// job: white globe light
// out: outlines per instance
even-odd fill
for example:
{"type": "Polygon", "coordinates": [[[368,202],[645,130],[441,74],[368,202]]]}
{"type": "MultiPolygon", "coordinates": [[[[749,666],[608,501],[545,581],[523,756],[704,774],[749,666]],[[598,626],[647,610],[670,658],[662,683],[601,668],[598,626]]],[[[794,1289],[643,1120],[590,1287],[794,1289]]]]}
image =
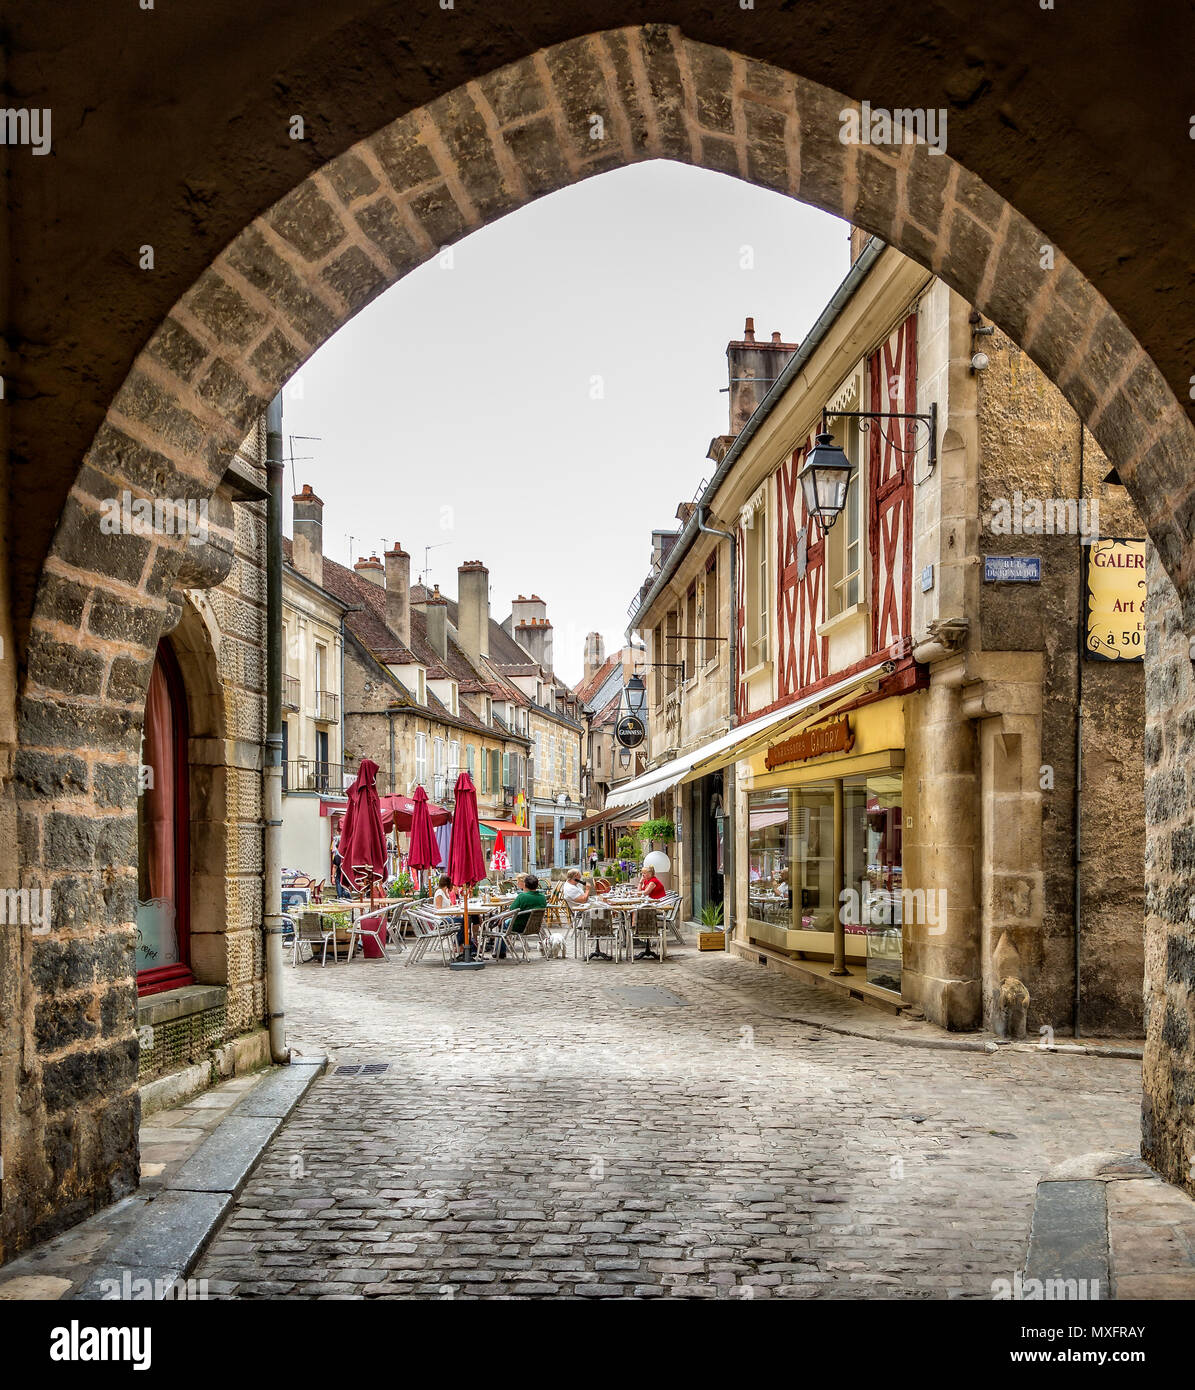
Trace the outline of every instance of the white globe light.
{"type": "Polygon", "coordinates": [[[645,871],[650,870],[657,874],[670,872],[671,862],[667,854],[662,851],[652,851],[643,859],[643,867],[645,871]]]}

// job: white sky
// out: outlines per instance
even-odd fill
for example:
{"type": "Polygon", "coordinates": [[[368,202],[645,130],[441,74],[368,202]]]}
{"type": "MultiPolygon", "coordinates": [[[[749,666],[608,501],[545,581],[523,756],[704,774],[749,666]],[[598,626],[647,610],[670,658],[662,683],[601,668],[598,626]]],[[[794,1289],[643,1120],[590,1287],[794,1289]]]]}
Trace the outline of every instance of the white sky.
{"type": "Polygon", "coordinates": [[[629,602],[648,572],[651,529],[675,527],[675,510],[710,473],[709,441],[727,430],[726,346],[751,315],[761,341],[778,328],[786,341],[802,340],[849,266],[846,224],[812,208],[721,174],[657,160],[604,174],[538,200],[452,247],[451,269],[431,260],[386,292],[320,349],[284,391],[284,434],[321,436],[318,442],[296,440],[286,496],[309,482],[324,501],[324,553],[345,564],[399,540],[412,556],[413,579],[423,569],[428,545],[429,579],[454,597],[458,564],[480,558],[491,569],[491,615],[503,620],[516,593],[542,595],[555,628],[554,665],[565,681],[580,680],[585,633],[600,631],[610,651],[622,644],[629,602]],[[590,382],[601,377],[601,399],[590,382]]]}

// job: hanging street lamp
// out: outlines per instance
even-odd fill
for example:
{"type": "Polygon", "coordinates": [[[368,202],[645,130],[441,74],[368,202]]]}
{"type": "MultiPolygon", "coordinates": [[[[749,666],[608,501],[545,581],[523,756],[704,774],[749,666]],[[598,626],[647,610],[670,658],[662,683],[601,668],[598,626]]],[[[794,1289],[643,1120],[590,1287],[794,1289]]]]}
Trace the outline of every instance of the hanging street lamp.
{"type": "Polygon", "coordinates": [[[810,450],[798,475],[808,512],[817,518],[823,532],[830,530],[845,507],[850,483],[855,467],[828,431],[817,434],[814,447],[810,450]]]}
{"type": "Polygon", "coordinates": [[[880,412],[823,410],[820,429],[798,475],[807,510],[818,521],[823,534],[831,529],[846,506],[850,483],[856,467],[840,446],[836,444],[829,430],[829,418],[856,418],[864,421],[865,430],[873,420],[911,420],[926,426],[928,435],[928,470],[921,483],[933,473],[937,462],[937,403],[933,402],[928,413],[880,412]]]}

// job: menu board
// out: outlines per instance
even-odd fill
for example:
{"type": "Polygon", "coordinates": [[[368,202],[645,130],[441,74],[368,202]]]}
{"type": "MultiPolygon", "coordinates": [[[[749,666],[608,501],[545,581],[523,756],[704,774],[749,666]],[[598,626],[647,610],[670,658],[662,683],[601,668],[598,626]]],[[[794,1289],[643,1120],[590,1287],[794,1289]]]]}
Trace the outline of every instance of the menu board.
{"type": "Polygon", "coordinates": [[[1089,546],[1086,566],[1084,643],[1086,656],[1093,660],[1124,661],[1142,660],[1145,646],[1144,613],[1146,590],[1145,565],[1145,540],[1102,538],[1089,546]]]}

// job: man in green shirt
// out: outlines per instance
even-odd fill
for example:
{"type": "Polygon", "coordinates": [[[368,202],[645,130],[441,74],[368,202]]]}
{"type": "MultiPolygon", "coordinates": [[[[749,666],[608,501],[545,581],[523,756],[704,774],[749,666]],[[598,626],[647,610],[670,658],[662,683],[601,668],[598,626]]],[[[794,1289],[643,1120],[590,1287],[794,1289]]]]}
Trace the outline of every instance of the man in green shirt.
{"type": "Polygon", "coordinates": [[[525,877],[524,889],[515,898],[508,910],[520,914],[512,920],[511,930],[520,933],[525,931],[533,911],[547,908],[547,898],[539,889],[539,881],[536,875],[530,874],[525,877]]]}

